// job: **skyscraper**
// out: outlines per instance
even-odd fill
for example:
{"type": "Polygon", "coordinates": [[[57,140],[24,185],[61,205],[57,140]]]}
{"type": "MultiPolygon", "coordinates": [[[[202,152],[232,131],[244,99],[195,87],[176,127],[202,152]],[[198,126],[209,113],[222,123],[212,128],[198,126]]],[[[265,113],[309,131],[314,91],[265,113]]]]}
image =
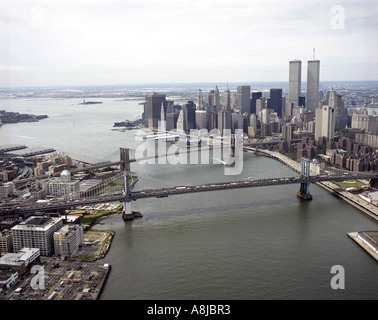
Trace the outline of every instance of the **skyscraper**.
{"type": "Polygon", "coordinates": [[[319,107],[319,84],[320,66],[320,62],[321,61],[313,59],[315,60],[309,60],[308,62],[307,79],[307,91],[306,95],[307,99],[306,105],[307,109],[315,109],[319,107]]]}
{"type": "Polygon", "coordinates": [[[245,112],[250,113],[250,102],[251,90],[250,86],[246,85],[242,85],[244,86],[237,86],[237,108],[243,115],[245,112]]]}
{"type": "Polygon", "coordinates": [[[273,109],[277,114],[280,118],[282,115],[282,89],[270,89],[270,97],[268,101],[268,108],[273,109]]]}
{"type": "Polygon", "coordinates": [[[329,106],[325,105],[324,106],[317,108],[316,109],[316,116],[315,135],[315,139],[318,139],[320,137],[325,137],[328,139],[334,139],[335,127],[336,118],[335,113],[335,109],[329,106]]]}
{"type": "Polygon", "coordinates": [[[295,107],[299,105],[299,97],[301,93],[301,72],[302,62],[299,60],[293,60],[289,62],[289,79],[288,98],[288,102],[293,103],[294,108],[295,107]]]}
{"type": "Polygon", "coordinates": [[[256,100],[261,98],[262,96],[262,92],[252,92],[252,98],[250,104],[250,113],[253,114],[253,113],[255,114],[257,113],[256,108],[256,100]]]}
{"type": "Polygon", "coordinates": [[[214,91],[214,97],[213,102],[214,100],[214,105],[216,106],[216,110],[217,112],[220,111],[220,95],[219,90],[217,85],[214,91]]]}
{"type": "Polygon", "coordinates": [[[198,94],[198,108],[199,110],[203,110],[203,93],[201,89],[199,89],[198,94]]]}
{"type": "Polygon", "coordinates": [[[166,98],[165,94],[159,94],[155,93],[153,94],[149,94],[146,96],[147,104],[147,118],[148,128],[151,129],[157,129],[158,127],[158,122],[160,121],[161,117],[161,109],[162,103],[165,107],[166,105],[166,98]]]}
{"type": "Polygon", "coordinates": [[[224,93],[224,109],[229,110],[231,109],[231,93],[229,88],[227,84],[227,87],[224,93]]]}
{"type": "Polygon", "coordinates": [[[188,103],[183,105],[182,108],[184,111],[184,117],[185,127],[185,131],[190,132],[191,129],[195,129],[196,124],[195,113],[195,103],[194,105],[193,101],[188,101],[188,103]]]}
{"type": "Polygon", "coordinates": [[[200,130],[201,129],[207,129],[207,114],[206,110],[196,110],[195,113],[195,119],[196,129],[200,130]]]}

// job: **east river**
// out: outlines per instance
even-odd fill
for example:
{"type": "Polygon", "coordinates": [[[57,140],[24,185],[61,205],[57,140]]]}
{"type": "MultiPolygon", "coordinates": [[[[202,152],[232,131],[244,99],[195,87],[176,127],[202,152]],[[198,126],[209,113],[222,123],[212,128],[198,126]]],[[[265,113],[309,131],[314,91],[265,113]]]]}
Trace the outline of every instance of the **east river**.
{"type": "MultiPolygon", "coordinates": [[[[378,299],[378,263],[351,239],[346,234],[351,231],[378,230],[377,223],[359,210],[337,198],[318,186],[311,186],[313,201],[302,201],[295,196],[299,186],[295,185],[278,186],[208,192],[157,199],[144,199],[132,203],[133,208],[142,212],[143,218],[125,223],[119,215],[104,219],[96,228],[114,230],[115,234],[110,250],[101,263],[110,263],[112,269],[100,298],[104,300],[113,299],[277,299],[378,299]],[[342,266],[345,271],[345,289],[333,290],[330,284],[333,275],[330,268],[336,265],[342,266]]],[[[0,144],[24,144],[30,147],[42,146],[55,148],[59,152],[79,154],[109,160],[118,160],[120,147],[128,147],[133,151],[139,144],[134,137],[135,131],[120,132],[111,130],[114,122],[139,117],[143,111],[139,101],[125,101],[108,98],[95,98],[104,103],[96,105],[78,105],[82,99],[22,99],[0,100],[0,109],[23,113],[46,114],[50,117],[37,123],[23,123],[0,126],[0,144]]],[[[224,176],[224,166],[215,164],[203,165],[143,165],[133,164],[131,169],[142,176],[176,185],[185,185],[235,180],[272,174],[279,169],[287,169],[284,165],[271,159],[244,153],[243,172],[236,176],[224,176]]]]}

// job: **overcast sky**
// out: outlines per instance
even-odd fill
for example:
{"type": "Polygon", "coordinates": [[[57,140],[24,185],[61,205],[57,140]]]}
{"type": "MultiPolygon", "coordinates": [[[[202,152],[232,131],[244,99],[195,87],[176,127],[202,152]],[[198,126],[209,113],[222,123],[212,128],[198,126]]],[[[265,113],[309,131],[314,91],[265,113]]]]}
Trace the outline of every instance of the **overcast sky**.
{"type": "Polygon", "coordinates": [[[312,59],[313,48],[316,47],[316,58],[320,60],[320,81],[351,80],[378,80],[378,6],[376,0],[319,1],[279,0],[66,0],[25,1],[18,0],[0,0],[0,86],[97,85],[144,83],[195,82],[229,82],[288,81],[289,60],[302,59],[302,80],[306,82],[307,60],[312,59]]]}

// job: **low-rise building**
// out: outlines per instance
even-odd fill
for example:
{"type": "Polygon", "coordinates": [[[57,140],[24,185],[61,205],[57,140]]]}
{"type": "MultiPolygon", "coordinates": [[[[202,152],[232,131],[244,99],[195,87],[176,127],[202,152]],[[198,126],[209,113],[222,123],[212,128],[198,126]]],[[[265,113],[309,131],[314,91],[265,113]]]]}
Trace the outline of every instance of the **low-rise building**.
{"type": "Polygon", "coordinates": [[[15,253],[8,253],[0,258],[0,272],[1,270],[17,272],[20,277],[21,277],[29,272],[32,266],[40,263],[40,248],[23,248],[15,253]]]}

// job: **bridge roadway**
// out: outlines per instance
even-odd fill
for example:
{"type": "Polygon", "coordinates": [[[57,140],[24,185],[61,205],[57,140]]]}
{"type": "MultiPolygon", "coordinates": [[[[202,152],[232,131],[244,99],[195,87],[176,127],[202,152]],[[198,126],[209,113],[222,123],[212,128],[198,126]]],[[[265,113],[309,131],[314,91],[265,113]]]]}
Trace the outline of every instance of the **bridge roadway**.
{"type": "MultiPolygon", "coordinates": [[[[288,184],[297,184],[309,182],[313,183],[325,181],[341,181],[353,179],[370,179],[378,177],[376,173],[347,173],[349,174],[337,175],[330,174],[326,175],[311,176],[307,178],[300,176],[296,177],[276,178],[252,180],[249,179],[241,181],[222,182],[188,186],[179,186],[170,188],[152,189],[131,192],[127,197],[123,191],[119,193],[107,196],[99,196],[95,198],[75,200],[50,201],[49,203],[27,203],[18,205],[16,209],[21,213],[25,213],[37,211],[41,211],[58,210],[72,208],[79,206],[118,201],[122,202],[155,197],[160,198],[166,197],[174,195],[178,195],[201,192],[205,192],[231,189],[257,187],[288,184]]],[[[14,207],[2,207],[2,209],[14,209],[14,207]]]]}

